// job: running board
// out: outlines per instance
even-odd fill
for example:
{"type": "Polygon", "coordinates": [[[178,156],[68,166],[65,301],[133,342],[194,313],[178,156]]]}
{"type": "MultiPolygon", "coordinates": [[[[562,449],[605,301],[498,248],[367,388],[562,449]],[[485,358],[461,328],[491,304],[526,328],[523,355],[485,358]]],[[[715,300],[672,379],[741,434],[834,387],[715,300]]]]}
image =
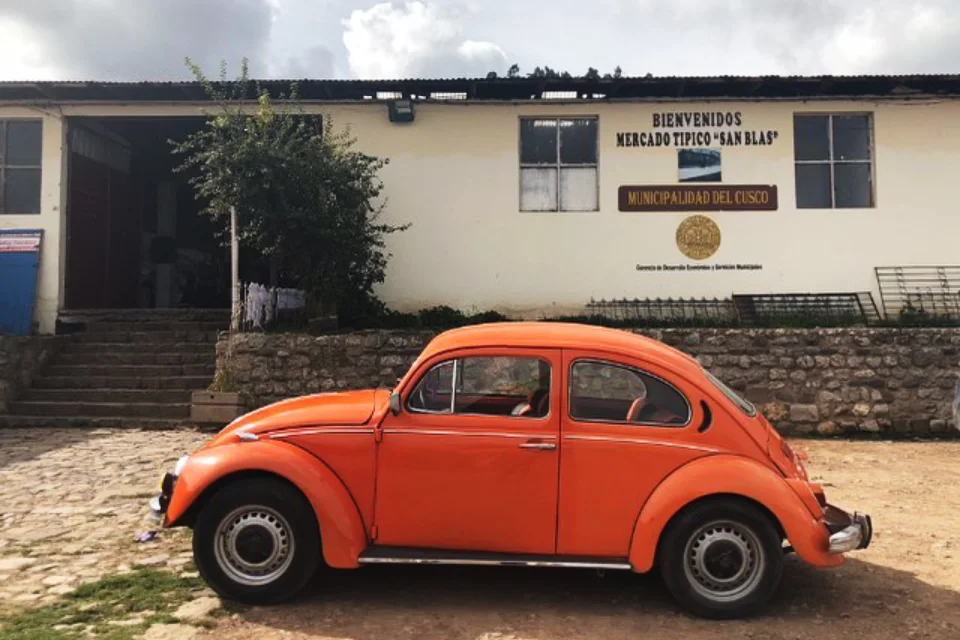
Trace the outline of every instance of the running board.
{"type": "Polygon", "coordinates": [[[496,566],[552,567],[609,570],[632,570],[631,566],[626,559],[578,556],[562,556],[469,552],[396,547],[375,546],[363,551],[358,560],[360,564],[428,564],[496,566]]]}

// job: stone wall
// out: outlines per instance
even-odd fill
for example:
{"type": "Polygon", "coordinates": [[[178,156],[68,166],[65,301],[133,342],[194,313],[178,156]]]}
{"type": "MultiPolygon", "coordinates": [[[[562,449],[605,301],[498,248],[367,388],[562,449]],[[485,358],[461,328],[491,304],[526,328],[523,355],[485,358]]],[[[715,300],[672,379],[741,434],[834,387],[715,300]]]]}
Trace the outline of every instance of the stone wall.
{"type": "MultiPolygon", "coordinates": [[[[960,368],[960,329],[853,329],[684,329],[648,330],[641,332],[696,356],[704,366],[759,406],[781,432],[792,435],[812,434],[831,435],[876,434],[893,437],[955,435],[951,410],[960,368]]],[[[255,406],[297,394],[372,386],[393,386],[434,333],[425,331],[374,331],[316,337],[299,334],[240,334],[218,343],[218,367],[229,370],[239,389],[248,393],[255,406]]]]}
{"type": "Polygon", "coordinates": [[[55,355],[59,349],[63,338],[52,336],[18,336],[0,335],[0,414],[8,413],[8,403],[13,401],[28,387],[35,373],[55,355]]]}

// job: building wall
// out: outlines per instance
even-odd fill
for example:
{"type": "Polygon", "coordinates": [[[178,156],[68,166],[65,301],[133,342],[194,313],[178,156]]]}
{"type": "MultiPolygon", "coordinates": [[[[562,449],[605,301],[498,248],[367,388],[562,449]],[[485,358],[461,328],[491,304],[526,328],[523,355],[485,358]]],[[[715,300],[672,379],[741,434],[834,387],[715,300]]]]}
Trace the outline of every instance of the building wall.
{"type": "MultiPolygon", "coordinates": [[[[697,357],[707,369],[756,404],[780,432],[789,435],[878,435],[886,437],[954,437],[954,404],[958,383],[956,367],[960,346],[960,331],[953,329],[729,329],[669,329],[638,331],[697,357]]],[[[233,334],[217,343],[217,368],[229,372],[253,407],[285,398],[311,393],[375,387],[393,388],[434,334],[426,331],[371,331],[318,337],[296,334],[233,334]]]]}
{"type": "Polygon", "coordinates": [[[44,233],[42,241],[34,319],[40,333],[49,334],[54,332],[58,308],[62,302],[63,262],[66,239],[63,231],[64,227],[66,194],[65,145],[65,129],[61,115],[48,110],[8,107],[0,107],[0,119],[25,118],[43,120],[40,214],[26,215],[0,214],[0,229],[42,229],[44,233]]]}
{"type": "MultiPolygon", "coordinates": [[[[733,293],[804,293],[876,290],[873,267],[889,265],[947,265],[957,263],[954,247],[960,220],[955,213],[951,185],[960,132],[953,124],[960,115],[960,101],[800,102],[553,103],[542,101],[531,104],[417,104],[415,123],[390,124],[384,103],[312,105],[307,109],[331,115],[338,127],[350,127],[360,149],[391,159],[382,173],[387,201],[385,221],[413,225],[388,239],[392,257],[379,295],[393,307],[410,310],[442,303],[466,310],[496,309],[514,315],[537,316],[581,311],[591,299],[630,297],[725,297],[733,293]],[[739,112],[742,124],[726,131],[778,133],[772,145],[722,148],[723,184],[776,185],[779,195],[778,211],[707,212],[723,235],[716,254],[700,262],[684,257],[676,243],[677,226],[692,214],[618,212],[617,192],[620,185],[678,185],[677,147],[617,147],[617,132],[652,132],[655,112],[739,112]],[[794,184],[793,115],[798,112],[870,112],[874,115],[875,207],[869,209],[797,210],[794,184]],[[599,116],[599,212],[521,213],[519,203],[518,119],[522,116],[599,116]],[[755,270],[712,270],[713,265],[761,265],[755,270]],[[681,270],[638,270],[638,266],[668,265],[681,270]],[[687,266],[705,266],[711,270],[685,270],[687,266]]],[[[40,216],[0,216],[1,227],[46,229],[38,311],[42,331],[52,331],[57,303],[62,302],[64,163],[62,121],[45,115],[43,205],[40,216]]],[[[209,112],[207,104],[64,105],[60,111],[66,116],[194,116],[209,112]]],[[[37,115],[35,110],[0,108],[0,117],[37,115]]]]}
{"type": "Polygon", "coordinates": [[[0,415],[8,412],[10,403],[18,399],[22,392],[29,387],[34,376],[48,363],[53,359],[63,345],[64,338],[60,336],[16,336],[0,335],[0,415]]]}
{"type": "Polygon", "coordinates": [[[960,103],[775,102],[725,103],[626,104],[418,105],[414,124],[389,124],[385,107],[345,106],[328,110],[339,125],[350,125],[364,150],[391,158],[383,173],[389,221],[414,223],[409,230],[391,237],[389,247],[393,254],[381,293],[386,301],[405,310],[441,303],[463,308],[493,309],[529,315],[577,311],[592,298],[726,296],[735,293],[853,292],[875,289],[874,266],[958,264],[956,242],[960,228],[951,186],[960,142],[960,103]],[[687,258],[677,249],[676,228],[690,213],[628,213],[618,211],[617,192],[621,185],[678,184],[677,148],[616,147],[617,132],[650,131],[655,111],[741,111],[743,131],[775,131],[779,135],[772,145],[725,147],[722,151],[723,184],[777,185],[780,205],[777,211],[738,211],[706,213],[720,228],[722,239],[718,252],[701,263],[687,258]],[[794,184],[793,123],[794,112],[873,112],[875,135],[875,209],[797,210],[794,184]],[[584,213],[528,213],[519,211],[518,117],[535,115],[599,115],[599,211],[584,213]],[[637,265],[691,265],[754,264],[763,269],[735,271],[638,271],[637,265]]]}
{"type": "MultiPolygon", "coordinates": [[[[779,431],[788,435],[861,435],[891,437],[955,437],[954,405],[958,383],[956,367],[960,350],[960,329],[832,329],[812,330],[767,329],[743,330],[669,329],[638,331],[697,357],[706,368],[758,405],[779,431]]],[[[372,387],[393,388],[434,334],[426,331],[371,331],[318,337],[299,334],[235,334],[218,342],[218,369],[229,371],[239,387],[255,406],[302,394],[372,387]]]]}

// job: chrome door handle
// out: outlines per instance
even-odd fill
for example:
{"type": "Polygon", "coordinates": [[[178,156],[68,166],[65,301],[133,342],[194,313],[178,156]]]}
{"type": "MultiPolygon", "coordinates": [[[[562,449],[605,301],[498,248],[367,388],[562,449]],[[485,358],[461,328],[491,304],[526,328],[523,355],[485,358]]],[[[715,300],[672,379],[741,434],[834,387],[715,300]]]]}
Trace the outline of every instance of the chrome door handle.
{"type": "Polygon", "coordinates": [[[524,442],[519,445],[519,448],[525,449],[536,450],[541,450],[546,451],[551,450],[555,450],[557,447],[556,443],[548,442],[524,442]]]}

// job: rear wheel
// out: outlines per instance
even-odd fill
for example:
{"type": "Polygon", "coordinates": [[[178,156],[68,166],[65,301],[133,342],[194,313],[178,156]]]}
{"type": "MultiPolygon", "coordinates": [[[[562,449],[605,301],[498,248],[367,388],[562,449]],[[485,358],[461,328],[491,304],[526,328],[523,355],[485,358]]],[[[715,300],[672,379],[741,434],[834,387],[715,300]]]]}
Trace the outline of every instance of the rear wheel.
{"type": "Polygon", "coordinates": [[[782,542],[778,530],[765,513],[749,504],[734,500],[716,500],[693,506],[680,514],[664,532],[659,557],[660,569],[669,590],[685,609],[698,615],[714,618],[733,618],[752,614],[766,604],[778,586],[782,573],[782,542]]]}
{"type": "Polygon", "coordinates": [[[261,477],[239,480],[218,490],[203,507],[196,520],[193,541],[194,556],[199,572],[215,591],[223,597],[253,604],[270,604],[288,599],[297,593],[313,575],[320,562],[320,540],[316,517],[310,504],[297,489],[279,479],[261,477]]]}

